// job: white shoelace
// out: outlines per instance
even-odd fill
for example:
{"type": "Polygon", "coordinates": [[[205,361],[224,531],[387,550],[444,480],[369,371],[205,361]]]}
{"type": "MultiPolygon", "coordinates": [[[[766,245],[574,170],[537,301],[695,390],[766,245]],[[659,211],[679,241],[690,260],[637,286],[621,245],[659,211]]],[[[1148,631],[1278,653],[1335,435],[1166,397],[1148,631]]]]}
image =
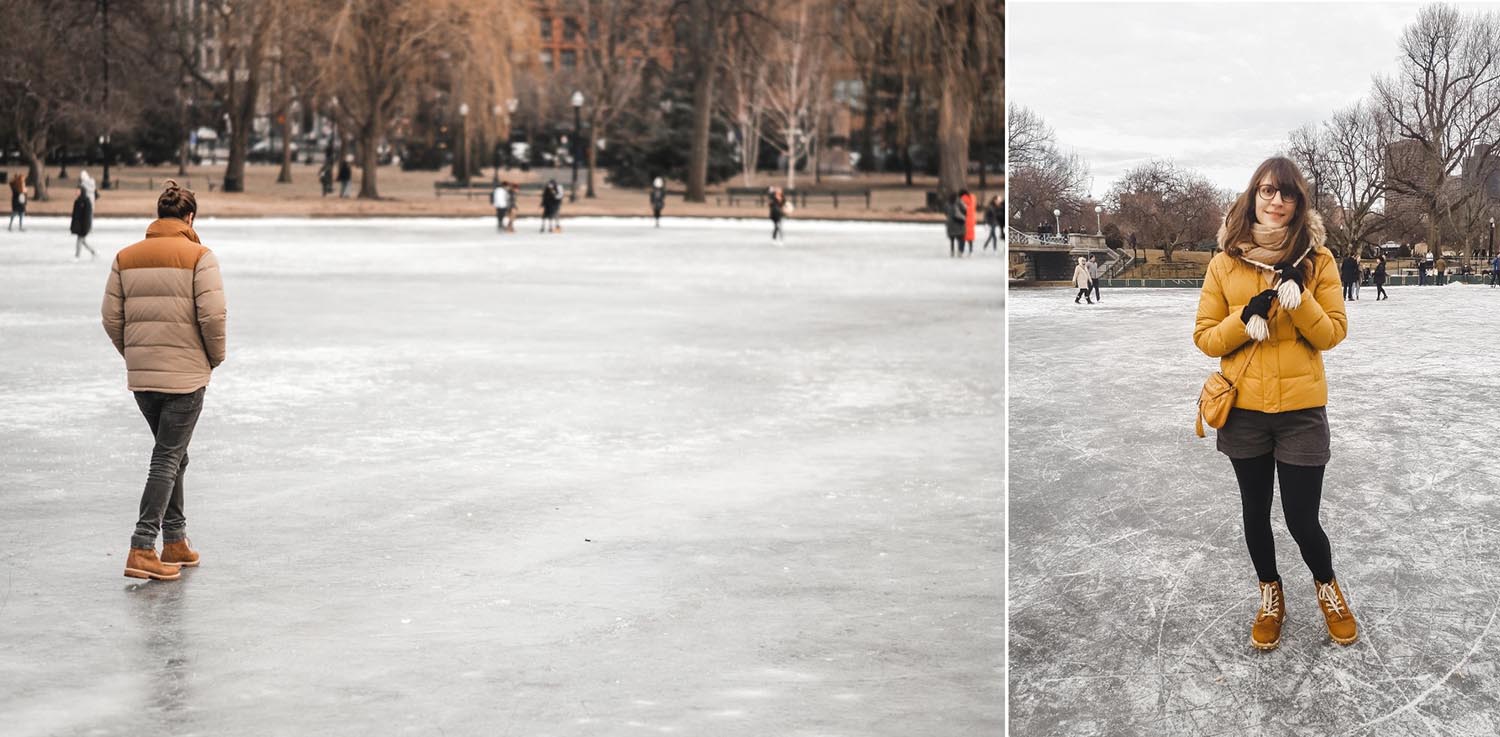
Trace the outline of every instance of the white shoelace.
{"type": "Polygon", "coordinates": [[[1341,616],[1345,616],[1345,607],[1331,580],[1330,582],[1318,584],[1318,598],[1327,604],[1328,608],[1335,614],[1341,616]]]}
{"type": "Polygon", "coordinates": [[[1261,617],[1273,617],[1278,615],[1280,605],[1276,587],[1267,585],[1261,587],[1261,617]]]}

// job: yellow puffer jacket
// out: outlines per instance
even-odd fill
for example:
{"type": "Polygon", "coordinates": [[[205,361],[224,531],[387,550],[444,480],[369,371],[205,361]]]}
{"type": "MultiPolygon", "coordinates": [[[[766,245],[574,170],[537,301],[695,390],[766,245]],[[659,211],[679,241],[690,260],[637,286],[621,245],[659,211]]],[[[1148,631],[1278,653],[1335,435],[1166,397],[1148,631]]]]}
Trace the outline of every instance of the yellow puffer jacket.
{"type": "Polygon", "coordinates": [[[1269,336],[1251,358],[1252,341],[1241,318],[1241,310],[1256,294],[1273,286],[1275,275],[1220,252],[1210,261],[1197,310],[1194,340],[1199,349],[1210,357],[1221,357],[1221,371],[1233,380],[1238,376],[1235,408],[1273,413],[1325,406],[1328,392],[1321,352],[1337,346],[1347,335],[1347,323],[1338,266],[1331,252],[1321,246],[1321,238],[1314,239],[1314,269],[1297,310],[1285,310],[1276,299],[1268,316],[1269,336]]]}

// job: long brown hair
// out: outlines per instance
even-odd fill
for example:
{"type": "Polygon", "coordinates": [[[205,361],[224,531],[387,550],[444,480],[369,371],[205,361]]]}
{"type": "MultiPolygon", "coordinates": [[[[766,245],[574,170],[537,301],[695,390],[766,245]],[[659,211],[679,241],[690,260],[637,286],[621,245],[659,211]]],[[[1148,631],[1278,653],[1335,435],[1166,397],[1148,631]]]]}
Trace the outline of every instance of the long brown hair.
{"type": "Polygon", "coordinates": [[[1245,191],[1239,195],[1226,216],[1224,247],[1227,254],[1237,258],[1243,255],[1240,243],[1253,242],[1252,226],[1256,224],[1255,202],[1261,181],[1269,174],[1274,186],[1281,188],[1291,187],[1297,192],[1297,201],[1292,219],[1288,222],[1286,247],[1281,263],[1291,263],[1301,256],[1312,241],[1308,225],[1311,202],[1310,188],[1307,181],[1294,162],[1284,157],[1274,157],[1266,160],[1256,168],[1245,191]]]}

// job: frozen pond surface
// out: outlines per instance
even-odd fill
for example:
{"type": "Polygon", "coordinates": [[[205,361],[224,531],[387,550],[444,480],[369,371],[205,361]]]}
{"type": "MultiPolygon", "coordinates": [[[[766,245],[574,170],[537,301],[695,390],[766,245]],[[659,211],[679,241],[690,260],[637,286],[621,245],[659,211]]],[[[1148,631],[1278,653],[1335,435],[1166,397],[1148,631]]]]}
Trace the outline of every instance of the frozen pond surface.
{"type": "Polygon", "coordinates": [[[1203,379],[1218,366],[1191,343],[1198,290],[1106,290],[1101,306],[1072,305],[1072,290],[1020,290],[1010,294],[1010,698],[1013,735],[1318,735],[1434,735],[1488,737],[1500,733],[1500,623],[1500,465],[1496,454],[1500,399],[1495,372],[1500,288],[1457,286],[1391,288],[1391,300],[1376,302],[1371,288],[1349,305],[1350,337],[1326,355],[1334,452],[1326,476],[1322,520],[1332,542],[1335,568],[1361,628],[1361,641],[1346,648],[1329,642],[1309,575],[1286,529],[1278,501],[1272,514],[1281,574],[1287,586],[1288,619],[1278,651],[1252,651],[1247,638],[1259,596],[1241,528],[1238,490],[1228,460],[1193,432],[1194,403],[1203,379]]]}
{"type": "Polygon", "coordinates": [[[772,246],[767,222],[564,220],[564,235],[537,235],[533,219],[501,238],[490,220],[201,220],[197,231],[222,261],[229,307],[229,356],[209,387],[187,478],[188,529],[204,560],[179,581],[142,583],[120,576],[151,443],[97,315],[110,256],[142,234],[148,221],[101,220],[91,240],[102,252],[97,262],[73,263],[66,220],[31,218],[28,233],[0,235],[0,538],[7,545],[0,595],[0,731],[10,737],[41,735],[963,735],[999,733],[1002,708],[1004,262],[995,255],[950,261],[940,226],[788,222],[786,248],[772,246]]]}

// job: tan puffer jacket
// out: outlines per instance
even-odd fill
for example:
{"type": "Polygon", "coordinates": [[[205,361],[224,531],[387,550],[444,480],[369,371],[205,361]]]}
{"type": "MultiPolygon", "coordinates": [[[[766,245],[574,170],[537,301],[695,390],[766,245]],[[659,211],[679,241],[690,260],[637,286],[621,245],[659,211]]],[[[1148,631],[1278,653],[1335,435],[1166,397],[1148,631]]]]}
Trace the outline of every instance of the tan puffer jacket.
{"type": "Polygon", "coordinates": [[[187,394],[209,384],[211,370],[224,361],[226,342],[226,308],[219,265],[213,253],[201,244],[188,222],[174,218],[162,218],[149,225],[145,239],[120,251],[114,260],[102,307],[103,327],[126,361],[129,390],[187,394]]]}
{"type": "Polygon", "coordinates": [[[1285,310],[1277,300],[1273,305],[1268,322],[1269,336],[1256,351],[1241,316],[1242,309],[1256,294],[1275,285],[1274,277],[1221,251],[1210,261],[1200,296],[1193,337],[1196,345],[1208,356],[1221,358],[1221,372],[1232,378],[1240,375],[1235,403],[1236,408],[1274,413],[1326,406],[1328,393],[1322,352],[1332,349],[1346,338],[1348,327],[1337,263],[1325,246],[1321,220],[1316,218],[1312,229],[1312,273],[1296,310],[1285,310]]]}

